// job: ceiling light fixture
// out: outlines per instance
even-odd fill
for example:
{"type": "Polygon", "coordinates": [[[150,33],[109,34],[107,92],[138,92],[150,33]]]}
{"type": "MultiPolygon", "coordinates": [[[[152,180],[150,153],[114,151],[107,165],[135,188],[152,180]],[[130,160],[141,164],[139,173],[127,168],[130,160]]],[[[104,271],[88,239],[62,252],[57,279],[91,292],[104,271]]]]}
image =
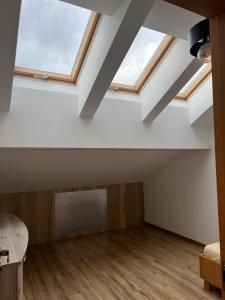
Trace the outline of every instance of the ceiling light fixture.
{"type": "Polygon", "coordinates": [[[194,26],[193,26],[189,32],[188,37],[189,42],[191,47],[190,50],[191,55],[192,55],[198,58],[201,63],[207,63],[211,62],[211,53],[210,38],[209,23],[209,19],[204,19],[204,20],[198,23],[194,26]]]}

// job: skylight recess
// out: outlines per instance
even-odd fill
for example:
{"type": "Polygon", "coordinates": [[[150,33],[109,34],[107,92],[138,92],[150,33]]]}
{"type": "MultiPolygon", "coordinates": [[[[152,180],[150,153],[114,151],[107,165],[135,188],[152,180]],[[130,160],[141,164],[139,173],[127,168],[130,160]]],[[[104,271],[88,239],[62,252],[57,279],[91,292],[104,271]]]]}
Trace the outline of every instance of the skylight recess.
{"type": "Polygon", "coordinates": [[[207,66],[207,64],[203,64],[199,69],[192,77],[185,85],[180,91],[179,93],[182,94],[186,92],[187,90],[194,82],[206,68],[207,66]]]}
{"type": "Polygon", "coordinates": [[[135,86],[138,80],[150,61],[156,53],[166,36],[165,34],[143,27],[142,26],[136,37],[127,54],[120,67],[113,80],[113,84],[131,86],[135,86]]]}
{"type": "Polygon", "coordinates": [[[176,98],[186,100],[193,92],[208,76],[211,72],[211,64],[206,64],[205,62],[200,68],[192,77],[184,86],[180,91],[177,96],[176,98]]]}
{"type": "Polygon", "coordinates": [[[23,0],[21,10],[16,57],[16,72],[21,70],[29,73],[50,75],[53,74],[60,74],[66,77],[71,77],[75,71],[74,68],[79,58],[81,49],[90,24],[92,11],[58,0],[23,0]]]}

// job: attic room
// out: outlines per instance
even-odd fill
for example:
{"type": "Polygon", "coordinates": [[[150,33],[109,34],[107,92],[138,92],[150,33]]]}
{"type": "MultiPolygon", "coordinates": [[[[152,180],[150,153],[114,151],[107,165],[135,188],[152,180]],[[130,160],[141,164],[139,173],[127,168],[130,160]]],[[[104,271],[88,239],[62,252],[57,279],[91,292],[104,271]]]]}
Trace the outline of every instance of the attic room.
{"type": "Polygon", "coordinates": [[[0,232],[0,300],[102,300],[225,299],[225,104],[225,38],[225,2],[208,0],[22,0],[13,1],[2,0],[0,4],[0,232]]]}

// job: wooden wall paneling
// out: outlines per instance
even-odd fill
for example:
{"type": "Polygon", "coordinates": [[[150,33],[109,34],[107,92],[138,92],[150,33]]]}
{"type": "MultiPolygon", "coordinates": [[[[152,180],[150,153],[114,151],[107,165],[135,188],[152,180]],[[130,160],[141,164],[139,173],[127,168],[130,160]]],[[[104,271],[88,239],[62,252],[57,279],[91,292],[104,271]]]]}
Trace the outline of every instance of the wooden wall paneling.
{"type": "Polygon", "coordinates": [[[120,224],[120,214],[117,212],[120,211],[120,185],[109,185],[107,189],[108,207],[108,225],[110,229],[115,228],[119,228],[120,224]]]}
{"type": "MultiPolygon", "coordinates": [[[[225,13],[224,13],[210,19],[210,32],[211,40],[212,62],[213,93],[214,111],[214,122],[215,142],[216,164],[217,181],[218,209],[219,222],[220,242],[221,264],[222,269],[225,264],[225,83],[225,61],[224,57],[225,49],[225,13]]],[[[225,299],[225,285],[223,281],[222,298],[225,299]]]]}
{"type": "Polygon", "coordinates": [[[108,217],[109,223],[109,229],[125,228],[126,226],[125,211],[125,204],[124,206],[125,196],[126,184],[121,184],[119,185],[112,185],[107,188],[108,194],[108,211],[109,219],[108,217]]]}
{"type": "Polygon", "coordinates": [[[40,243],[45,242],[51,240],[52,223],[52,207],[54,194],[50,191],[43,192],[30,192],[26,193],[10,194],[0,195],[0,212],[10,212],[14,214],[20,218],[26,225],[28,229],[29,233],[29,239],[31,244],[36,243],[40,243]]]}
{"type": "Polygon", "coordinates": [[[136,226],[138,220],[139,225],[143,225],[144,221],[144,205],[142,200],[143,198],[143,188],[142,184],[128,184],[125,191],[125,195],[124,199],[126,200],[124,201],[125,207],[125,211],[126,227],[136,226]]]}
{"type": "Polygon", "coordinates": [[[115,185],[108,187],[108,202],[109,208],[108,212],[109,216],[109,225],[111,229],[120,228],[125,228],[127,227],[143,225],[144,221],[144,210],[143,191],[143,187],[142,183],[126,183],[128,184],[123,184],[115,186],[115,185]]]}
{"type": "Polygon", "coordinates": [[[192,11],[196,13],[207,17],[214,16],[215,16],[225,11],[225,1],[223,0],[176,0],[165,0],[165,1],[170,3],[181,7],[188,10],[192,11]]]}
{"type": "Polygon", "coordinates": [[[127,221],[126,218],[125,203],[125,199],[127,184],[123,184],[119,186],[119,208],[118,206],[117,210],[119,213],[120,218],[119,221],[119,227],[121,228],[125,228],[127,227],[126,222],[127,221]]]}
{"type": "Polygon", "coordinates": [[[0,212],[9,212],[14,214],[20,218],[27,226],[29,234],[29,240],[30,244],[34,244],[48,242],[56,239],[54,232],[55,221],[54,218],[54,197],[55,193],[87,190],[94,189],[107,189],[107,195],[108,201],[107,205],[108,223],[108,229],[114,229],[125,228],[131,226],[137,226],[142,225],[144,221],[143,194],[143,188],[142,183],[127,183],[125,184],[117,184],[105,186],[100,186],[84,187],[65,189],[60,189],[48,191],[28,192],[24,193],[4,194],[0,195],[0,212]]]}

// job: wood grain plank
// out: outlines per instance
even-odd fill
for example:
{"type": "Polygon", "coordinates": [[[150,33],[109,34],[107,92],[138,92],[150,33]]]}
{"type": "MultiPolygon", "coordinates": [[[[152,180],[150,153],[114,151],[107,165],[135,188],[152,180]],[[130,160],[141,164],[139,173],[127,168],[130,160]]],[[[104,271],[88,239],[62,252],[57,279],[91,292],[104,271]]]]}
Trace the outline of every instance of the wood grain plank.
{"type": "Polygon", "coordinates": [[[159,300],[178,299],[182,300],[219,299],[220,295],[214,291],[210,292],[203,289],[204,283],[199,274],[199,254],[203,252],[203,247],[191,242],[147,226],[143,226],[136,228],[122,229],[111,232],[45,244],[30,246],[24,268],[24,287],[26,300],[41,299],[65,299],[116,300],[120,299],[127,300],[159,300]]]}
{"type": "MultiPolygon", "coordinates": [[[[225,48],[225,42],[224,38],[225,34],[225,13],[210,19],[211,53],[212,51],[212,68],[213,90],[214,125],[215,141],[216,164],[218,205],[219,224],[220,242],[221,265],[222,269],[225,264],[225,83],[225,62],[224,58],[225,48]]],[[[222,298],[225,299],[225,285],[223,281],[222,298]]]]}
{"type": "Polygon", "coordinates": [[[211,260],[203,255],[200,255],[200,275],[205,281],[206,282],[217,287],[221,289],[222,287],[222,277],[220,264],[212,260],[211,260]]]}
{"type": "Polygon", "coordinates": [[[179,6],[183,8],[194,12],[201,15],[208,17],[219,15],[225,11],[225,2],[222,0],[212,1],[214,0],[165,0],[165,1],[175,5],[179,6]]]}
{"type": "MultiPolygon", "coordinates": [[[[54,197],[55,193],[66,192],[91,190],[92,189],[107,189],[107,202],[108,228],[103,228],[100,231],[110,230],[132,226],[137,226],[143,224],[144,220],[143,195],[143,187],[142,183],[127,183],[123,184],[118,184],[103,186],[81,187],[63,189],[59,189],[47,191],[29,192],[24,193],[4,194],[0,195],[0,212],[5,212],[12,213],[19,217],[27,226],[29,233],[29,243],[32,244],[42,243],[55,240],[54,221],[54,197]]],[[[95,233],[97,232],[88,231],[78,234],[81,235],[95,233]]]]}

